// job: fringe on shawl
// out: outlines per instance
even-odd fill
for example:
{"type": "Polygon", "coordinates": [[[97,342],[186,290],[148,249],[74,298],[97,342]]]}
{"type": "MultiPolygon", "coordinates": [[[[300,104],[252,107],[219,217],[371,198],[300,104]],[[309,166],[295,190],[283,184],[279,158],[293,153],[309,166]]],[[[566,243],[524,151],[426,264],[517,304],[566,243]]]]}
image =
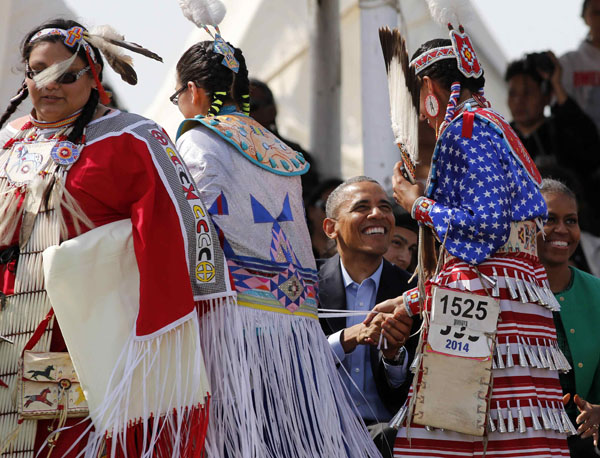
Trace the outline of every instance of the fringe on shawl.
{"type": "Polygon", "coordinates": [[[288,458],[339,457],[381,457],[347,394],[337,371],[330,347],[316,319],[279,314],[236,305],[235,300],[227,299],[218,303],[197,302],[200,315],[201,340],[212,389],[210,417],[206,443],[207,457],[288,458]]]}
{"type": "Polygon", "coordinates": [[[207,429],[210,396],[200,348],[198,317],[194,314],[191,318],[174,328],[160,335],[147,340],[135,339],[133,332],[111,376],[101,407],[90,413],[92,424],[80,440],[88,439],[82,456],[95,458],[106,455],[112,457],[202,457],[207,429]]]}
{"type": "MultiPolygon", "coordinates": [[[[47,209],[57,211],[61,240],[69,239],[68,228],[65,216],[69,215],[75,230],[75,235],[81,235],[84,226],[90,229],[96,227],[65,187],[67,170],[61,169],[54,169],[44,177],[35,178],[46,181],[43,199],[46,202],[37,208],[42,210],[47,209]]],[[[24,202],[31,190],[27,187],[13,187],[6,178],[0,178],[0,246],[7,246],[11,244],[23,215],[26,206],[24,202]]]]}

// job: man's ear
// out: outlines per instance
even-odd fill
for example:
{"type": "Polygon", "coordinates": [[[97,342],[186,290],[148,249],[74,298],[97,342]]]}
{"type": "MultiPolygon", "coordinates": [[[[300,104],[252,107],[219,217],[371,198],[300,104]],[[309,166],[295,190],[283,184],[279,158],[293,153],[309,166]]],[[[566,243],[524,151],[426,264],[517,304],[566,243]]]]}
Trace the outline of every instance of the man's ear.
{"type": "Polygon", "coordinates": [[[331,240],[336,240],[338,236],[337,227],[337,221],[331,218],[325,218],[323,222],[323,229],[328,238],[333,239],[331,240]]]}

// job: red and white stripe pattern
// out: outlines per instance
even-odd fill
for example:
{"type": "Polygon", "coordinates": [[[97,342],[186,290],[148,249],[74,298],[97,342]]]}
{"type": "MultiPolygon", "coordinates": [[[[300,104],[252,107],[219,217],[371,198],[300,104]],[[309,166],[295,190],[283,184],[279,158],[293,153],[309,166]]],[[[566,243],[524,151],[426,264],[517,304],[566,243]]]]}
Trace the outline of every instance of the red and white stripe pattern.
{"type": "MultiPolygon", "coordinates": [[[[546,273],[536,257],[523,253],[497,254],[477,266],[481,275],[497,279],[501,314],[498,322],[497,341],[499,354],[495,362],[502,358],[500,364],[494,364],[490,411],[491,420],[487,425],[487,444],[485,456],[491,458],[529,457],[544,458],[569,456],[565,433],[557,430],[565,430],[562,408],[562,392],[556,370],[532,367],[529,361],[529,352],[524,352],[520,342],[530,342],[528,349],[536,355],[549,353],[549,348],[556,345],[556,335],[551,311],[539,304],[527,303],[512,299],[504,278],[504,270],[513,278],[522,278],[541,287],[546,279],[546,273]],[[519,425],[519,416],[524,424],[519,425]]],[[[395,444],[394,457],[484,457],[484,441],[482,437],[471,436],[444,430],[429,430],[422,426],[411,423],[408,440],[406,427],[400,428],[395,444]]],[[[431,308],[431,287],[435,285],[485,295],[493,290],[484,279],[484,284],[475,270],[466,263],[453,257],[426,287],[428,297],[425,306],[431,308]]]]}

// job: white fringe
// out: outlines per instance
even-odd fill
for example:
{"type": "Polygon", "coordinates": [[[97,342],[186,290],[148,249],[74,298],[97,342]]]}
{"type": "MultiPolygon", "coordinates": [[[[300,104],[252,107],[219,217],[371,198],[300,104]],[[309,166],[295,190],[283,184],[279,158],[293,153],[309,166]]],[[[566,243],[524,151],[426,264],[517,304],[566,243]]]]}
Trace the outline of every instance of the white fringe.
{"type": "Polygon", "coordinates": [[[127,441],[128,427],[134,424],[143,424],[144,433],[141,457],[148,457],[160,455],[155,448],[160,435],[165,427],[174,440],[172,456],[181,456],[181,449],[190,425],[184,423],[186,408],[201,405],[209,393],[208,381],[204,372],[204,367],[199,338],[199,325],[197,316],[193,316],[180,326],[153,339],[140,341],[132,333],[111,376],[101,407],[90,413],[93,425],[87,429],[90,433],[84,452],[86,457],[95,458],[101,455],[107,433],[112,436],[112,446],[109,456],[115,456],[116,447],[122,447],[126,457],[125,445],[127,441]],[[148,421],[161,417],[165,422],[148,421]]]}
{"type": "Polygon", "coordinates": [[[211,382],[212,392],[209,426],[206,445],[207,456],[216,458],[225,456],[251,458],[380,457],[353,405],[338,374],[330,347],[316,319],[279,314],[236,305],[231,298],[201,315],[201,341],[211,382]]]}
{"type": "Polygon", "coordinates": [[[20,221],[24,208],[20,203],[23,196],[17,195],[17,188],[12,187],[8,184],[8,180],[4,179],[1,180],[0,199],[0,246],[8,246],[12,244],[15,232],[20,221]]]}

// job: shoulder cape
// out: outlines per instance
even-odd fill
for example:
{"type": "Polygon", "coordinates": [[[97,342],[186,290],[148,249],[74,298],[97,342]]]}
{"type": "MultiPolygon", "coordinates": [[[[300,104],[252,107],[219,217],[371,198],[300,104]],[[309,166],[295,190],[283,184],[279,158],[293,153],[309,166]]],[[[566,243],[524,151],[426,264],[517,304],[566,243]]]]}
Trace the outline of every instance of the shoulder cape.
{"type": "Polygon", "coordinates": [[[186,119],[180,124],[177,134],[177,138],[198,125],[206,127],[234,146],[239,153],[254,164],[275,174],[287,176],[304,175],[309,169],[310,165],[301,153],[293,150],[272,133],[250,117],[239,113],[234,113],[211,117],[198,117],[186,119]]]}
{"type": "Polygon", "coordinates": [[[531,180],[538,188],[541,186],[542,178],[535,164],[519,138],[515,132],[504,118],[490,109],[482,108],[472,109],[468,108],[458,115],[452,122],[454,122],[461,117],[463,124],[462,137],[471,137],[473,123],[475,118],[487,124],[500,135],[505,142],[512,155],[525,171],[531,180]]]}

